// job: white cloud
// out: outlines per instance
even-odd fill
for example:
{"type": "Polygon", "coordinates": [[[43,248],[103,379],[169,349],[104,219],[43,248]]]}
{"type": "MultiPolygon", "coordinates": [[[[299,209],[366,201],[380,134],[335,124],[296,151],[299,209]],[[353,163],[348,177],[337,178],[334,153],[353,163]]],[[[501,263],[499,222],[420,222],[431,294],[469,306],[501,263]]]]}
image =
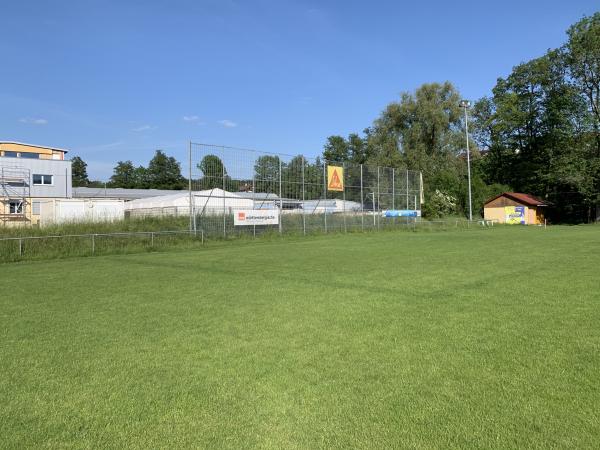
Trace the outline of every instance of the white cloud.
{"type": "Polygon", "coordinates": [[[224,119],[217,122],[224,127],[229,128],[233,128],[238,126],[238,124],[237,123],[230,120],[224,119]]]}
{"type": "Polygon", "coordinates": [[[132,129],[132,130],[130,131],[139,132],[150,130],[154,128],[154,127],[146,124],[132,129]]]}
{"type": "Polygon", "coordinates": [[[28,124],[41,125],[45,125],[49,122],[45,119],[41,118],[20,118],[19,122],[28,124]]]}
{"type": "Polygon", "coordinates": [[[200,117],[196,115],[191,115],[189,116],[184,116],[182,117],[183,121],[196,124],[202,126],[206,125],[206,122],[200,121],[200,117]]]}

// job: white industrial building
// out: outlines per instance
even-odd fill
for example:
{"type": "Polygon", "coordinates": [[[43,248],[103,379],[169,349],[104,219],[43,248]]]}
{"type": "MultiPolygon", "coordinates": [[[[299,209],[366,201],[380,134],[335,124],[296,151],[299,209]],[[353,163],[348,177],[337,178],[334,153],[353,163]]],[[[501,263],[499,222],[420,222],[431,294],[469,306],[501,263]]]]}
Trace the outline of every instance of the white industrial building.
{"type": "Polygon", "coordinates": [[[301,209],[299,212],[305,211],[303,212],[307,214],[340,213],[352,213],[361,212],[361,204],[354,201],[335,199],[319,199],[317,200],[307,200],[301,203],[301,209]]]}
{"type": "Polygon", "coordinates": [[[170,194],[136,199],[125,203],[126,214],[130,217],[159,216],[168,215],[172,216],[189,215],[190,201],[194,212],[199,215],[223,214],[224,211],[229,214],[238,209],[275,209],[281,207],[284,213],[291,214],[355,213],[361,211],[361,206],[359,202],[336,199],[329,199],[307,200],[303,202],[300,200],[280,199],[277,195],[270,193],[236,192],[225,191],[219,188],[214,188],[209,190],[193,191],[190,199],[190,191],[176,191],[170,194]]]}
{"type": "MultiPolygon", "coordinates": [[[[254,209],[256,200],[244,193],[233,193],[217,188],[201,191],[193,191],[191,194],[191,201],[193,212],[200,215],[205,214],[221,214],[225,211],[231,213],[236,209],[254,209]]],[[[125,203],[125,209],[130,217],[172,215],[189,215],[190,203],[190,195],[189,191],[179,191],[172,194],[138,199],[125,203]]],[[[267,202],[263,199],[263,203],[273,202],[273,199],[267,202]]]]}

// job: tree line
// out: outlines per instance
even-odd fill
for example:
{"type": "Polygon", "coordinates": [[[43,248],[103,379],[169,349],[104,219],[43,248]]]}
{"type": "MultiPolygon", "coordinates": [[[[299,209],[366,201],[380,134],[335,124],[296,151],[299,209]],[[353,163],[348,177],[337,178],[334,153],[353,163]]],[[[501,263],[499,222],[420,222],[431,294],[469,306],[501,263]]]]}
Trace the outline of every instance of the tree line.
{"type": "MultiPolygon", "coordinates": [[[[475,101],[470,111],[473,202],[475,213],[481,208],[486,198],[505,191],[519,191],[536,195],[552,204],[551,217],[562,222],[586,222],[593,219],[600,200],[600,12],[583,18],[568,29],[566,43],[558,49],[552,49],[542,56],[515,66],[506,78],[499,77],[490,95],[475,101]]],[[[397,102],[390,103],[373,123],[360,134],[351,134],[347,137],[329,136],[322,153],[326,159],[415,169],[423,172],[426,201],[423,212],[431,217],[449,214],[467,214],[466,144],[459,92],[450,82],[424,84],[413,93],[405,92],[397,102]]]]}
{"type": "Polygon", "coordinates": [[[163,189],[168,190],[185,189],[188,185],[187,179],[182,176],[180,163],[173,156],[168,156],[161,150],[157,150],[147,166],[135,166],[131,160],[118,161],[108,182],[90,181],[87,172],[87,164],[78,155],[72,158],[72,180],[74,188],[83,186],[94,187],[104,186],[113,188],[146,189],[163,189]]]}

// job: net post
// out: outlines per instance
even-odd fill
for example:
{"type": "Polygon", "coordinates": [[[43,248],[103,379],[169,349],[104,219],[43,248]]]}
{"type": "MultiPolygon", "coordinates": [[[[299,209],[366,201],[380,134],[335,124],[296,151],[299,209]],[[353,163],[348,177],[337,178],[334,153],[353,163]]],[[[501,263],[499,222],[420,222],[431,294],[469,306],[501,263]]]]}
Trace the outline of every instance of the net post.
{"type": "Polygon", "coordinates": [[[346,213],[346,201],[345,190],[346,186],[345,181],[345,174],[346,170],[345,163],[344,161],[342,164],[342,183],[343,189],[342,193],[343,199],[343,218],[344,230],[345,234],[347,232],[346,213]]]}
{"type": "Polygon", "coordinates": [[[278,157],[279,161],[279,234],[282,234],[282,216],[283,218],[282,211],[282,164],[281,157],[278,157]]]}
{"type": "Polygon", "coordinates": [[[365,232],[364,231],[364,208],[363,187],[363,164],[360,164],[360,187],[361,207],[361,231],[365,232]]]}
{"type": "Polygon", "coordinates": [[[392,210],[395,210],[395,170],[396,169],[392,168],[392,210]]]}
{"type": "Polygon", "coordinates": [[[303,235],[306,235],[306,220],[305,211],[306,213],[305,206],[305,158],[302,154],[302,166],[301,170],[302,180],[302,209],[303,231],[303,235]]]}
{"type": "Polygon", "coordinates": [[[324,221],[325,233],[327,233],[327,209],[326,205],[327,195],[327,162],[325,159],[323,162],[323,175],[324,177],[323,184],[324,212],[324,221]]]}
{"type": "MultiPolygon", "coordinates": [[[[395,210],[395,168],[392,167],[392,210],[395,210]]],[[[393,221],[394,227],[395,229],[396,223],[396,219],[394,216],[393,221]]]]}
{"type": "Polygon", "coordinates": [[[189,147],[188,151],[189,161],[189,172],[188,176],[189,176],[188,182],[189,200],[189,209],[190,221],[189,226],[190,232],[191,232],[193,228],[192,215],[192,143],[193,142],[189,141],[189,147]]]}
{"type": "Polygon", "coordinates": [[[407,210],[410,209],[409,206],[409,172],[407,168],[406,173],[406,208],[407,210]]]}
{"type": "MultiPolygon", "coordinates": [[[[222,162],[222,181],[223,213],[223,234],[226,239],[226,199],[225,190],[226,186],[225,181],[225,165],[223,161],[222,162]]],[[[224,155],[225,151],[224,147],[222,147],[222,155],[224,155]]]]}
{"type": "MultiPolygon", "coordinates": [[[[381,167],[377,166],[377,213],[378,211],[377,220],[377,227],[378,231],[380,227],[380,219],[379,215],[380,205],[380,168],[381,167]]],[[[374,214],[375,212],[375,208],[373,208],[374,214]]]]}

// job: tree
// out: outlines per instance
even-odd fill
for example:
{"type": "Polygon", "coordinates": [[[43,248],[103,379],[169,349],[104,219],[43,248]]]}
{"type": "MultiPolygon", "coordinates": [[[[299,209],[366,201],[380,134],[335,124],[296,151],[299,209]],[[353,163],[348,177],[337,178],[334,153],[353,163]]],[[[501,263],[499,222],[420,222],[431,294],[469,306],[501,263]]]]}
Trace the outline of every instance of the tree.
{"type": "Polygon", "coordinates": [[[593,16],[584,18],[569,28],[568,33],[568,41],[565,46],[566,54],[566,61],[569,67],[571,75],[580,91],[586,97],[592,117],[596,138],[597,150],[600,154],[600,12],[596,12],[593,16]]]}
{"type": "Polygon", "coordinates": [[[150,161],[146,172],[149,184],[151,188],[162,189],[183,189],[185,186],[185,180],[181,173],[181,166],[174,157],[169,157],[161,150],[157,150],[154,156],[150,161]]]}
{"type": "Polygon", "coordinates": [[[341,136],[333,135],[335,136],[329,136],[325,145],[323,153],[323,157],[326,161],[334,163],[338,163],[348,161],[350,156],[350,152],[349,143],[341,136]]]}
{"type": "Polygon", "coordinates": [[[585,168],[587,173],[591,174],[592,180],[588,177],[577,184],[587,186],[581,190],[584,202],[587,208],[587,221],[592,220],[592,212],[594,208],[598,209],[600,204],[600,11],[589,17],[585,17],[568,29],[568,40],[565,46],[566,60],[574,83],[582,94],[587,103],[591,130],[586,130],[581,134],[580,151],[581,155],[586,161],[585,168]]]}
{"type": "Polygon", "coordinates": [[[133,174],[133,188],[144,189],[154,188],[150,180],[148,169],[141,165],[134,169],[133,174]]]}
{"type": "Polygon", "coordinates": [[[72,185],[75,187],[83,186],[87,186],[90,182],[88,177],[87,170],[87,165],[80,156],[75,156],[71,159],[72,167],[72,185]]]}
{"type": "Polygon", "coordinates": [[[138,187],[138,182],[137,178],[139,175],[136,171],[136,169],[131,160],[126,161],[119,161],[113,170],[113,174],[110,179],[110,183],[111,187],[130,188],[134,188],[138,187]]]}
{"type": "MultiPolygon", "coordinates": [[[[426,211],[433,216],[447,212],[447,205],[455,209],[453,213],[461,212],[466,213],[467,203],[463,198],[462,191],[467,179],[464,135],[459,104],[461,98],[456,88],[450,82],[422,84],[414,93],[408,92],[402,93],[399,101],[390,103],[372,125],[363,131],[364,136],[350,134],[346,140],[340,136],[330,136],[325,144],[323,154],[325,158],[350,163],[345,172],[346,181],[348,185],[360,186],[360,171],[357,166],[361,164],[384,167],[383,176],[379,178],[379,187],[385,192],[391,191],[391,172],[388,168],[420,170],[423,174],[426,198],[436,195],[445,198],[454,198],[458,201],[446,203],[443,211],[434,211],[436,202],[426,211]]],[[[389,208],[393,203],[389,195],[381,198],[382,205],[389,208]]],[[[346,198],[361,200],[357,190],[347,194],[346,198]]],[[[372,183],[373,173],[365,172],[366,184],[372,183]]],[[[478,151],[474,141],[473,151],[476,157],[478,151]]]]}
{"type": "MultiPolygon", "coordinates": [[[[405,92],[401,94],[400,101],[389,104],[367,133],[367,145],[368,163],[381,166],[398,168],[407,167],[413,170],[420,170],[423,174],[426,201],[434,195],[440,195],[445,198],[453,198],[462,199],[460,190],[461,184],[466,178],[466,165],[463,158],[465,146],[461,120],[461,111],[459,107],[460,95],[456,88],[449,82],[424,84],[413,93],[405,92]]],[[[454,213],[466,211],[466,203],[457,202],[454,213]]],[[[429,207],[428,213],[435,217],[438,213],[429,207]]],[[[473,145],[474,153],[477,154],[477,146],[473,145]]]]}
{"type": "Polygon", "coordinates": [[[312,164],[307,160],[305,164],[305,199],[310,200],[319,199],[323,198],[324,186],[324,161],[319,157],[317,157],[312,164]]]}
{"type": "MultiPolygon", "coordinates": [[[[349,159],[352,162],[356,164],[364,164],[369,158],[369,148],[367,144],[367,139],[361,138],[357,133],[352,133],[348,136],[347,143],[348,143],[349,159]]],[[[364,132],[368,136],[370,132],[370,129],[365,129],[364,132]]]]}
{"type": "Polygon", "coordinates": [[[227,176],[227,171],[222,161],[218,156],[211,154],[205,156],[197,166],[203,175],[200,181],[201,190],[202,189],[223,188],[223,178],[227,176]]]}
{"type": "Polygon", "coordinates": [[[282,193],[283,197],[292,198],[301,198],[302,188],[302,175],[305,170],[305,159],[303,155],[297,155],[291,159],[288,163],[282,165],[282,193]]]}
{"type": "Polygon", "coordinates": [[[280,160],[278,156],[270,155],[264,155],[257,158],[254,167],[255,188],[257,192],[270,192],[278,194],[278,185],[280,173],[280,160]]]}
{"type": "Polygon", "coordinates": [[[565,61],[571,60],[567,49],[550,50],[546,55],[516,66],[507,78],[499,78],[491,97],[480,100],[475,104],[473,127],[478,140],[488,148],[488,154],[482,167],[482,175],[487,184],[498,183],[511,185],[515,190],[531,193],[551,201],[560,220],[575,221],[586,220],[596,199],[598,173],[600,166],[590,143],[591,119],[581,87],[571,81],[565,61]]]}

